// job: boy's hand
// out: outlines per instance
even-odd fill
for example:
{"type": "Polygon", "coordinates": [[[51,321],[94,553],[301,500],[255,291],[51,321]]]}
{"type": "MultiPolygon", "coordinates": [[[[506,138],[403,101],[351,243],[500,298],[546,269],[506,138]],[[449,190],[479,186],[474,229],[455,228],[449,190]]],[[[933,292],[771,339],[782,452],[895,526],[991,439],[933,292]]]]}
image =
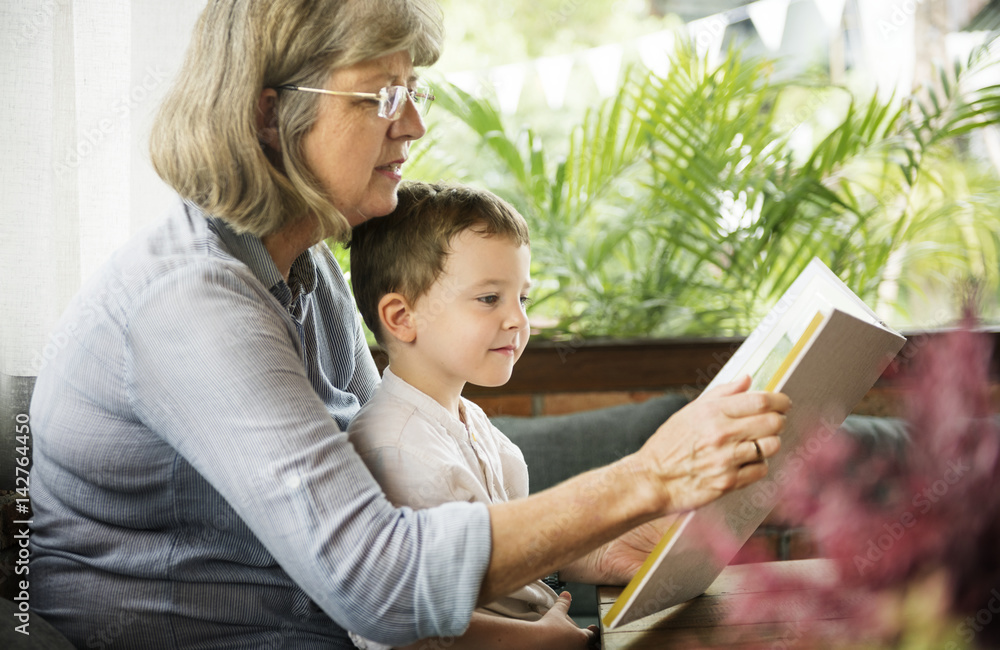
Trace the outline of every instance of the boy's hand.
{"type": "Polygon", "coordinates": [[[563,591],[556,602],[535,625],[538,625],[538,648],[545,648],[553,650],[587,650],[596,638],[597,632],[592,628],[583,629],[578,627],[568,613],[571,602],[571,596],[569,592],[563,591]]]}

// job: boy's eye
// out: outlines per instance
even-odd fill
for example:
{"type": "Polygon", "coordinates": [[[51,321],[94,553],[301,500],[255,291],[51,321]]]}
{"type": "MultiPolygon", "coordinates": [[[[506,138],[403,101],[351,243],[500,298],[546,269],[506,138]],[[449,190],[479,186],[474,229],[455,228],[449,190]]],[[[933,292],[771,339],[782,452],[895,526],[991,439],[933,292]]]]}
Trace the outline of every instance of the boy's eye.
{"type": "Polygon", "coordinates": [[[532,300],[529,296],[521,296],[520,298],[520,302],[522,306],[522,307],[526,308],[527,307],[531,304],[532,300]]]}
{"type": "Polygon", "coordinates": [[[495,295],[488,295],[486,296],[482,296],[478,298],[478,302],[479,301],[485,304],[492,305],[496,303],[499,299],[499,296],[495,295]]]}

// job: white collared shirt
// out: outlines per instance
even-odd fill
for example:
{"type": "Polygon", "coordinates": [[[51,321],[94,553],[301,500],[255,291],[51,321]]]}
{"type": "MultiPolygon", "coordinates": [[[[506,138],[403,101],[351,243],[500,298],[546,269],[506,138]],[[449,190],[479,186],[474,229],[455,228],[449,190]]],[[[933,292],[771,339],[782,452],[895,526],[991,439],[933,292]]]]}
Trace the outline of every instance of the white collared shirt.
{"type": "MultiPolygon", "coordinates": [[[[499,503],[528,496],[527,467],[520,449],[493,425],[478,406],[465,398],[461,399],[460,408],[464,423],[428,395],[402,380],[387,367],[375,395],[350,424],[348,434],[350,440],[392,503],[422,509],[453,501],[499,503]]],[[[485,607],[487,612],[527,620],[536,620],[555,602],[557,595],[541,581],[535,581],[512,594],[485,607]]]]}

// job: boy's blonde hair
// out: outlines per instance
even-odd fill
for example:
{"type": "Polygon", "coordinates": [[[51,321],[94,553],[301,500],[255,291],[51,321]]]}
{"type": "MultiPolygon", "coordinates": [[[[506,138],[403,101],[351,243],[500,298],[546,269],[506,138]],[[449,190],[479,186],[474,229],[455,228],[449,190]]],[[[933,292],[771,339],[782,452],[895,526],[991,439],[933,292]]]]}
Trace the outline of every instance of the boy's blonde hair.
{"type": "Polygon", "coordinates": [[[350,241],[351,283],[355,298],[364,321],[380,343],[385,343],[378,312],[379,300],[388,293],[399,293],[412,302],[427,292],[443,271],[453,238],[460,233],[470,229],[483,235],[507,238],[517,246],[530,244],[527,222],[509,203],[487,191],[461,185],[417,183],[404,183],[399,187],[397,207],[390,215],[369,220],[355,227],[350,241]]]}
{"type": "Polygon", "coordinates": [[[276,107],[283,171],[270,163],[258,140],[257,121],[258,101],[263,89],[290,84],[321,88],[333,70],[404,50],[409,52],[415,66],[431,65],[439,56],[443,38],[441,9],[431,0],[212,0],[202,12],[178,77],[159,111],[150,136],[151,159],[158,174],[182,196],[212,215],[226,220],[235,230],[263,237],[311,213],[317,215],[322,236],[345,240],[351,230],[345,218],[332,204],[322,186],[306,167],[301,144],[316,120],[321,94],[282,92],[276,107]]]}

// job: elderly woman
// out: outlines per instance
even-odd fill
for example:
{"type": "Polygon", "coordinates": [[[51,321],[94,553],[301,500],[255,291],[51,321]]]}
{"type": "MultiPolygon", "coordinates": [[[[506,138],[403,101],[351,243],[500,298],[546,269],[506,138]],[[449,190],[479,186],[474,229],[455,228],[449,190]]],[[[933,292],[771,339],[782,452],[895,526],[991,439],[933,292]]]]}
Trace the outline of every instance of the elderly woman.
{"type": "Polygon", "coordinates": [[[788,401],[781,395],[747,394],[745,381],[703,396],[670,419],[640,452],[524,500],[500,505],[456,503],[418,512],[392,508],[345,438],[346,425],[379,382],[347,286],[322,238],[348,236],[351,226],[392,211],[410,143],[425,133],[418,107],[429,98],[418,87],[414,67],[432,63],[438,56],[442,33],[438,9],[427,0],[216,0],[204,10],[179,77],[155,124],[151,140],[155,169],[181,196],[162,222],[118,251],[71,303],[59,328],[72,326],[76,336],[38,376],[30,414],[34,425],[32,611],[43,615],[79,646],[142,648],[351,647],[344,628],[390,645],[463,632],[477,603],[489,602],[589,552],[594,576],[628,579],[649,549],[626,532],[667,513],[695,507],[765,475],[756,448],[774,454],[788,401]]]}

